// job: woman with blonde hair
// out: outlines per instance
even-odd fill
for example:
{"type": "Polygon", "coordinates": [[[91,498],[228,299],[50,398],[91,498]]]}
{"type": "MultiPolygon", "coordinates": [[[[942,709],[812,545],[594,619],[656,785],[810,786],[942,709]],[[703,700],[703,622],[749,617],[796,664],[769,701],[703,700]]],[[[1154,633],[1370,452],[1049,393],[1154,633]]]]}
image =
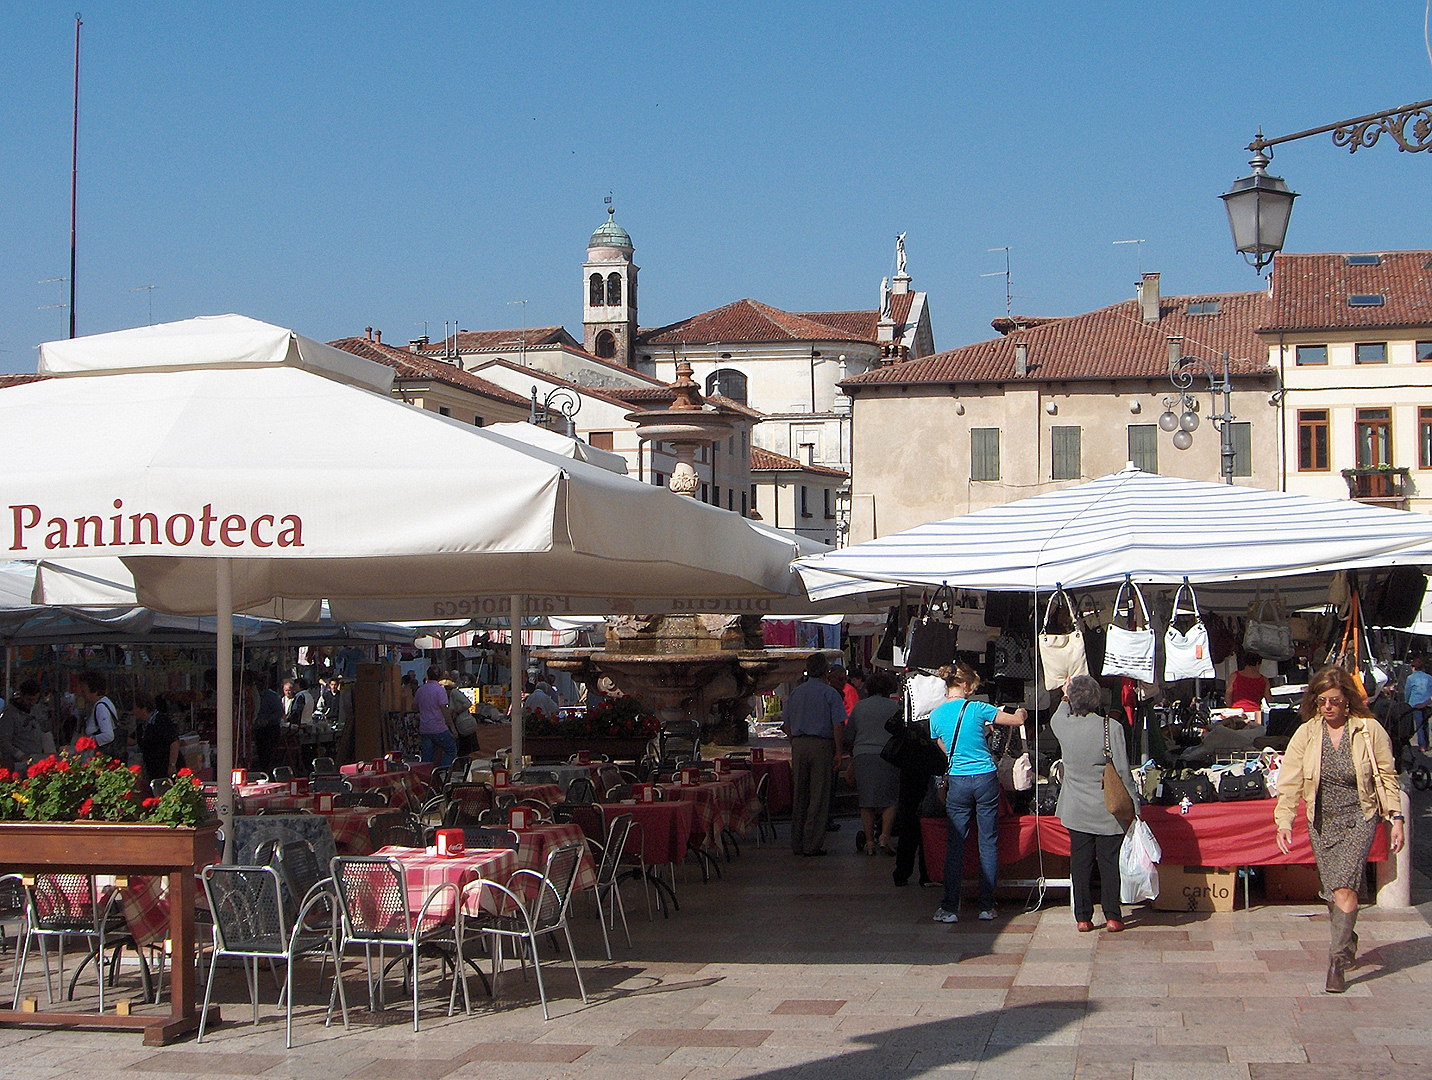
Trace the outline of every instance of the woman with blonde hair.
{"type": "Polygon", "coordinates": [[[1278,797],[1274,813],[1279,849],[1286,854],[1291,850],[1293,820],[1300,797],[1306,804],[1309,833],[1324,898],[1328,902],[1331,934],[1326,990],[1331,994],[1345,991],[1345,972],[1355,959],[1357,944],[1355,927],[1360,896],[1365,894],[1365,869],[1380,816],[1390,821],[1390,850],[1396,854],[1406,842],[1400,790],[1389,736],[1373,716],[1357,683],[1340,667],[1327,667],[1317,673],[1308,685],[1299,708],[1304,721],[1290,739],[1278,776],[1278,797]]]}
{"type": "Polygon", "coordinates": [[[997,767],[985,737],[990,725],[1023,726],[1028,716],[1024,707],[1011,711],[968,699],[980,687],[980,677],[971,667],[962,663],[939,669],[947,688],[947,700],[930,712],[930,734],[938,740],[949,757],[946,809],[949,826],[943,883],[944,899],[933,920],[944,923],[957,923],[966,847],[972,821],[977,825],[980,869],[979,898],[979,919],[986,921],[994,919],[998,856],[998,814],[1001,794],[997,767]]]}

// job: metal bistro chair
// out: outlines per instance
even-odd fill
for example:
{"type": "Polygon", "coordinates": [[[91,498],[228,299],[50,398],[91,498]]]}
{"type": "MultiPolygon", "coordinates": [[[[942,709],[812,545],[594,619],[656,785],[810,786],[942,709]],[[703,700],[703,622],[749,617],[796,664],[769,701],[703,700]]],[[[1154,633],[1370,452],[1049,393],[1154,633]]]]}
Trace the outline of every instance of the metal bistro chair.
{"type": "Polygon", "coordinates": [[[614,931],[616,916],[620,914],[629,949],[631,941],[620,890],[620,872],[627,842],[634,820],[632,814],[621,814],[612,819],[604,845],[588,838],[587,843],[596,850],[600,857],[597,870],[597,877],[593,892],[601,925],[607,960],[612,959],[607,923],[609,917],[614,931]],[[603,902],[604,894],[606,898],[605,912],[603,902]]]}
{"type": "Polygon", "coordinates": [[[339,770],[332,757],[319,757],[314,760],[313,766],[312,775],[317,776],[326,776],[341,775],[339,770]]]}
{"type": "Polygon", "coordinates": [[[505,938],[517,939],[530,948],[545,1020],[550,1020],[537,937],[561,932],[565,936],[583,1004],[587,998],[567,919],[584,844],[575,842],[561,845],[550,853],[544,874],[526,868],[515,871],[506,887],[485,879],[471,883],[463,889],[462,910],[480,910],[478,903],[468,903],[467,894],[484,888],[498,894],[503,913],[465,916],[463,921],[474,921],[482,933],[492,938],[492,991],[496,994],[502,963],[501,941],[505,938]],[[513,888],[520,879],[536,879],[536,893],[525,902],[513,888]]]}
{"type": "Polygon", "coordinates": [[[758,835],[757,840],[758,845],[765,843],[766,830],[769,829],[772,843],[778,838],[769,807],[770,772],[762,774],[757,784],[756,793],[761,806],[757,814],[758,835]]]}
{"type": "Polygon", "coordinates": [[[211,962],[196,1042],[202,1042],[219,956],[241,957],[253,1012],[254,1026],[259,1022],[258,968],[260,959],[286,964],[285,982],[279,998],[286,1011],[286,1048],[292,1048],[293,968],[298,957],[319,953],[335,962],[335,984],[328,1003],[324,1027],[330,1026],[335,995],[341,1006],[345,1030],[349,1027],[346,998],[341,976],[338,923],[334,906],[328,905],[328,926],[309,924],[308,913],[332,898],[329,889],[311,894],[290,925],[278,870],[271,866],[207,866],[201,879],[214,921],[214,956],[211,962]]]}
{"type": "MultiPolygon", "coordinates": [[[[460,892],[455,882],[443,882],[426,897],[415,918],[409,908],[406,869],[398,859],[379,857],[335,857],[331,864],[343,918],[345,944],[356,941],[364,946],[367,969],[370,1011],[383,1005],[382,947],[392,944],[410,952],[414,1032],[419,1031],[419,954],[421,947],[431,944],[453,949],[456,956],[462,956],[462,922],[458,915],[460,892]],[[429,913],[435,901],[450,893],[452,911],[436,918],[429,913]],[[375,995],[372,965],[372,946],[380,947],[380,968],[375,995]]],[[[465,1011],[471,1013],[466,979],[460,979],[455,965],[447,1015],[453,1015],[458,981],[462,981],[465,1011]]]]}
{"type": "MultiPolygon", "coordinates": [[[[85,940],[91,956],[101,952],[104,938],[99,922],[101,910],[94,876],[84,874],[38,874],[27,892],[27,913],[23,930],[24,939],[15,976],[14,1010],[19,1011],[23,980],[32,943],[38,946],[44,967],[47,1004],[54,1001],[49,963],[48,942],[53,939],[58,944],[60,988],[64,991],[64,944],[69,937],[85,940]]],[[[99,985],[99,1012],[104,1010],[104,974],[102,961],[96,965],[99,985]]],[[[74,985],[85,965],[82,961],[72,980],[68,995],[72,1000],[74,985]]]]}

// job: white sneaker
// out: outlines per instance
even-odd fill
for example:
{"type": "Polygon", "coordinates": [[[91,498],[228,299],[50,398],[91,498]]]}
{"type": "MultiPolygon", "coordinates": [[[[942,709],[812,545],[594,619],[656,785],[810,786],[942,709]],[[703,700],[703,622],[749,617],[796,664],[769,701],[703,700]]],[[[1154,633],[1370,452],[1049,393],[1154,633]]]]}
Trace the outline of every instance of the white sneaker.
{"type": "Polygon", "coordinates": [[[958,913],[949,911],[942,907],[933,915],[933,921],[941,923],[958,923],[958,913]]]}
{"type": "Polygon", "coordinates": [[[980,921],[993,921],[996,917],[996,912],[993,908],[980,911],[978,917],[980,921]]]}

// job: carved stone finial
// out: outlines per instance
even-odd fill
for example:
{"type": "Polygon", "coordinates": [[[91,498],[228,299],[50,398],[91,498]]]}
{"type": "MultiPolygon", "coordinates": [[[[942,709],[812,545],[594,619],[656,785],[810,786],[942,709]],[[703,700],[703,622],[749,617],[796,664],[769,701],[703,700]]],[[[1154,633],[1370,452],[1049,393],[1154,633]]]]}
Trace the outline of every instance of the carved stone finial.
{"type": "Polygon", "coordinates": [[[699,388],[692,377],[693,369],[689,362],[683,358],[678,364],[676,370],[677,379],[674,384],[676,396],[670,408],[671,411],[698,411],[702,408],[699,388]]]}

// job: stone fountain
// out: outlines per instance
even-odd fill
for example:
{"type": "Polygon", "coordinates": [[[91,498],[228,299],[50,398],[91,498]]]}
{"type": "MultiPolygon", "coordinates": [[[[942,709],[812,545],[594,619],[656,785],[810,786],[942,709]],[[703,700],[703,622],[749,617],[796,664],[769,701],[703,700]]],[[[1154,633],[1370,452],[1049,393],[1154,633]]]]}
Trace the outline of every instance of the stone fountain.
{"type": "MultiPolygon", "coordinates": [[[[607,678],[625,694],[642,699],[665,720],[696,719],[703,725],[704,741],[743,745],[747,740],[747,699],[800,676],[811,650],[764,647],[759,615],[668,614],[651,616],[622,616],[609,624],[604,648],[536,650],[534,656],[594,688],[600,679],[607,678]]],[[[668,444],[677,460],[667,486],[677,494],[693,498],[700,485],[694,462],[698,449],[733,433],[733,421],[705,406],[689,364],[683,360],[677,367],[676,396],[669,408],[627,414],[642,439],[668,444]]]]}

